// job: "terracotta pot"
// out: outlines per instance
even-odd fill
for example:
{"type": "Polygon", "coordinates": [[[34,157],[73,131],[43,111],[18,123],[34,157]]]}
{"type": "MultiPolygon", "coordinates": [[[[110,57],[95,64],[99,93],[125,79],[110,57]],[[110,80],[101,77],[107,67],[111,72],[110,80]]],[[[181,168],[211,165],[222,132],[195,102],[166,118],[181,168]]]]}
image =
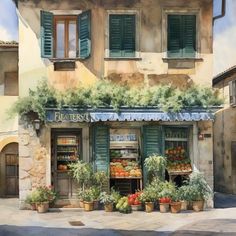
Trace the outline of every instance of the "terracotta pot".
{"type": "Polygon", "coordinates": [[[36,203],[31,203],[31,210],[36,211],[34,210],[38,210],[37,209],[36,203]]]}
{"type": "Polygon", "coordinates": [[[84,208],[84,201],[83,200],[79,200],[79,208],[84,208]]]}
{"type": "Polygon", "coordinates": [[[188,202],[184,200],[182,200],[181,203],[181,210],[182,210],[186,211],[188,208],[188,202]]]}
{"type": "Polygon", "coordinates": [[[112,212],[113,210],[113,203],[108,203],[110,204],[104,204],[105,213],[106,212],[112,212]]]}
{"type": "Polygon", "coordinates": [[[204,200],[197,200],[199,201],[194,201],[192,202],[193,206],[193,210],[197,212],[202,211],[203,211],[204,207],[204,200]]]}
{"type": "Polygon", "coordinates": [[[99,202],[100,201],[97,200],[93,201],[94,205],[93,209],[95,210],[99,210],[99,202]]]}
{"type": "Polygon", "coordinates": [[[172,202],[170,203],[171,209],[171,213],[179,213],[181,210],[181,204],[182,206],[181,202],[172,202]]]}
{"type": "Polygon", "coordinates": [[[93,211],[94,207],[94,206],[93,202],[88,202],[84,201],[84,211],[93,211]]]}
{"type": "Polygon", "coordinates": [[[37,209],[38,213],[46,213],[48,211],[49,207],[49,202],[44,202],[40,203],[37,203],[37,209]]]}
{"type": "Polygon", "coordinates": [[[154,209],[154,202],[145,202],[145,211],[148,213],[152,212],[154,209]]]}
{"type": "Polygon", "coordinates": [[[169,212],[170,206],[170,204],[168,203],[159,203],[160,212],[162,213],[166,213],[169,212]]]}

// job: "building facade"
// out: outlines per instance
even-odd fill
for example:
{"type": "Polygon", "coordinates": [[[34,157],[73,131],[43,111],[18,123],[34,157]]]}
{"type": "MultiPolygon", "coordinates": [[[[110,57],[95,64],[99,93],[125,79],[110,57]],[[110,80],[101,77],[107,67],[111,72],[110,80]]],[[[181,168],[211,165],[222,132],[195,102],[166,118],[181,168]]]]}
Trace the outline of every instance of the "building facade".
{"type": "MultiPolygon", "coordinates": [[[[211,0],[195,0],[187,3],[183,0],[169,1],[164,0],[152,1],[137,0],[121,1],[61,1],[57,3],[53,1],[24,1],[18,0],[19,14],[19,90],[20,96],[27,96],[29,89],[34,89],[39,81],[45,80],[57,90],[62,91],[80,86],[89,86],[104,77],[114,82],[131,86],[149,86],[170,84],[183,89],[196,85],[211,86],[212,70],[212,14],[213,4],[211,0]]],[[[199,170],[203,172],[210,186],[213,187],[213,124],[214,116],[212,112],[201,109],[172,114],[164,113],[154,109],[123,109],[118,113],[111,109],[87,110],[85,114],[78,109],[64,109],[60,110],[51,108],[47,110],[45,123],[40,123],[40,129],[36,131],[34,124],[20,119],[19,133],[20,185],[20,207],[23,208],[26,195],[34,188],[40,185],[53,185],[64,201],[72,201],[76,194],[76,188],[67,173],[67,162],[79,159],[93,163],[94,169],[106,171],[110,177],[109,186],[113,186],[125,192],[131,192],[145,184],[145,171],[143,167],[144,159],[154,153],[179,157],[181,153],[185,156],[187,162],[191,164],[191,169],[199,170]],[[126,161],[131,158],[135,166],[139,161],[138,171],[129,178],[125,178],[114,173],[111,163],[115,159],[122,159],[124,156],[126,161]]],[[[167,177],[180,183],[187,174],[176,173],[167,177]]]]}
{"type": "Polygon", "coordinates": [[[8,118],[8,110],[17,99],[18,97],[18,44],[14,42],[8,42],[0,41],[0,101],[1,105],[0,118],[0,197],[14,196],[18,196],[19,192],[19,188],[18,183],[19,183],[18,172],[18,117],[12,118],[8,118]]]}
{"type": "Polygon", "coordinates": [[[225,103],[223,108],[219,111],[216,114],[215,124],[214,129],[214,158],[215,180],[215,190],[221,192],[235,194],[236,192],[236,168],[235,157],[236,153],[235,120],[235,116],[236,88],[235,83],[236,70],[235,66],[223,72],[214,77],[213,82],[213,86],[219,89],[221,93],[224,98],[225,103]]]}

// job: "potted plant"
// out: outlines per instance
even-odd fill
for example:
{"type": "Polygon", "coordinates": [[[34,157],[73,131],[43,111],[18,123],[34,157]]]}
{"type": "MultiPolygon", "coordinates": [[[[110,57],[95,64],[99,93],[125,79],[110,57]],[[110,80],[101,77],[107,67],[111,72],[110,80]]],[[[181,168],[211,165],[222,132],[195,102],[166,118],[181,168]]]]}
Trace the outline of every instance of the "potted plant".
{"type": "Polygon", "coordinates": [[[35,191],[32,191],[31,193],[27,195],[25,202],[25,203],[30,205],[31,206],[31,210],[37,210],[36,202],[37,198],[36,200],[37,195],[35,191]]]}
{"type": "Polygon", "coordinates": [[[142,193],[141,193],[139,197],[140,201],[144,203],[145,205],[145,211],[148,213],[152,212],[154,209],[154,202],[155,202],[157,198],[157,194],[156,190],[153,186],[149,185],[145,188],[144,189],[142,193]]]}
{"type": "Polygon", "coordinates": [[[101,193],[100,188],[96,186],[92,186],[91,189],[94,201],[93,200],[94,204],[94,210],[98,210],[100,208],[99,205],[99,198],[101,193]]]}
{"type": "Polygon", "coordinates": [[[102,192],[100,195],[99,200],[100,198],[100,202],[104,204],[104,208],[106,212],[112,212],[113,210],[113,204],[115,200],[112,195],[105,192],[102,192]]]}
{"type": "Polygon", "coordinates": [[[84,208],[84,200],[83,202],[84,190],[81,188],[79,188],[77,192],[77,197],[79,201],[79,203],[78,204],[80,208],[84,208]]]}
{"type": "Polygon", "coordinates": [[[144,164],[144,165],[147,170],[150,182],[157,177],[161,180],[164,180],[164,175],[167,163],[166,157],[158,155],[153,154],[153,155],[145,159],[144,164]]]}
{"type": "Polygon", "coordinates": [[[134,194],[132,194],[128,195],[128,200],[129,206],[130,204],[133,211],[137,211],[142,209],[142,205],[140,200],[139,199],[139,198],[142,193],[143,192],[138,191],[134,194]]]}
{"type": "Polygon", "coordinates": [[[192,201],[192,197],[193,191],[189,185],[184,185],[180,187],[179,190],[181,202],[181,210],[186,210],[191,209],[192,201]]]}
{"type": "Polygon", "coordinates": [[[165,213],[169,211],[170,207],[171,199],[171,195],[172,197],[174,190],[175,192],[175,185],[173,183],[165,181],[160,183],[158,196],[159,198],[159,203],[160,211],[161,213],[165,213]]]}
{"type": "Polygon", "coordinates": [[[35,195],[35,200],[38,212],[40,213],[44,213],[48,211],[49,207],[49,203],[54,203],[57,197],[57,193],[53,191],[51,186],[42,186],[37,188],[36,189],[34,193],[35,195]]]}
{"type": "Polygon", "coordinates": [[[89,189],[85,189],[83,192],[83,197],[84,207],[84,211],[92,211],[94,208],[94,204],[93,206],[94,202],[92,201],[94,201],[92,189],[90,187],[89,189]]]}
{"type": "Polygon", "coordinates": [[[171,199],[170,207],[171,209],[171,213],[179,213],[181,211],[181,207],[180,194],[179,190],[176,189],[176,190],[172,192],[171,199]]]}
{"type": "Polygon", "coordinates": [[[203,211],[204,207],[204,202],[209,199],[213,196],[213,193],[210,187],[207,183],[205,179],[203,174],[199,172],[193,172],[190,176],[189,183],[189,187],[191,190],[191,198],[192,202],[193,210],[198,212],[199,211],[203,211]]]}

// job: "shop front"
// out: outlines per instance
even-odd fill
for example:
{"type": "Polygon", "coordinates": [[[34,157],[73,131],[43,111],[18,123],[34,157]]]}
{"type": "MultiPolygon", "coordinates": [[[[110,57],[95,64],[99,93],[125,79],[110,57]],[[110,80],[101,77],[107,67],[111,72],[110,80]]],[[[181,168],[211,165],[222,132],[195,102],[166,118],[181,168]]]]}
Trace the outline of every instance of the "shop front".
{"type": "Polygon", "coordinates": [[[68,173],[68,164],[80,160],[86,161],[92,163],[94,171],[104,171],[109,175],[109,180],[107,188],[113,187],[125,195],[134,192],[138,189],[142,189],[148,181],[144,163],[144,159],[154,154],[166,156],[168,161],[168,166],[165,175],[166,180],[174,181],[179,187],[183,182],[194,169],[199,170],[204,172],[211,187],[213,184],[213,172],[212,163],[213,159],[212,148],[212,126],[214,114],[205,110],[193,110],[180,113],[164,113],[154,109],[124,109],[118,112],[107,109],[101,109],[96,111],[69,109],[59,110],[47,109],[46,133],[50,133],[50,137],[51,143],[49,153],[51,153],[51,182],[58,192],[61,199],[71,199],[76,198],[76,192],[78,187],[71,178],[68,173]]]}

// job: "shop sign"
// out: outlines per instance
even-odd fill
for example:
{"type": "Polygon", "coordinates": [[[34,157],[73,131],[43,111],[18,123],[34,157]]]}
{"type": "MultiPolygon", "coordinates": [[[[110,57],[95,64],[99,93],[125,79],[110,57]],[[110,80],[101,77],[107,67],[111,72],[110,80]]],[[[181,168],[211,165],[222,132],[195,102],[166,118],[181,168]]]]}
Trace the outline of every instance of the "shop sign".
{"type": "Polygon", "coordinates": [[[90,122],[91,118],[90,119],[90,114],[86,112],[86,113],[81,112],[77,111],[66,111],[68,110],[60,111],[54,111],[48,110],[46,113],[46,120],[50,122],[90,122]]]}

